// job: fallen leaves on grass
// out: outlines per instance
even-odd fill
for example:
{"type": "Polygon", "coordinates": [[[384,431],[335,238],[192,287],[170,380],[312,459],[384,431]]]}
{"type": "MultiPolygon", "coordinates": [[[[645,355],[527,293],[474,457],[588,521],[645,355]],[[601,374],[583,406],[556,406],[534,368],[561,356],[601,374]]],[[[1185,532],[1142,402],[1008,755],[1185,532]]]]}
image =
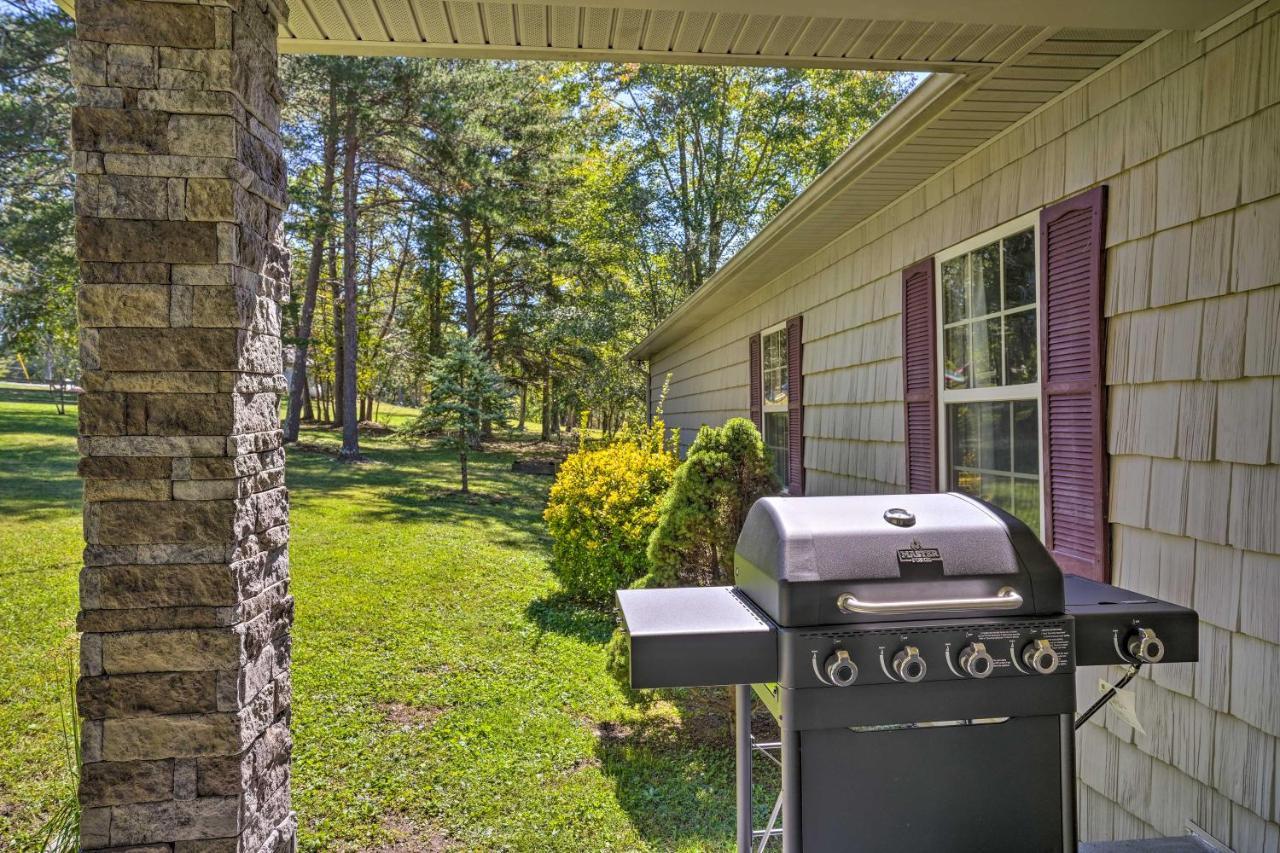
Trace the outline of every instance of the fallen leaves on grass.
{"type": "Polygon", "coordinates": [[[377,708],[391,724],[405,731],[420,731],[429,727],[442,715],[446,712],[448,708],[436,706],[419,707],[397,702],[379,704],[377,708]]]}
{"type": "Polygon", "coordinates": [[[384,817],[381,822],[382,828],[392,836],[392,840],[370,848],[371,853],[443,853],[450,850],[457,849],[457,845],[443,832],[421,826],[418,822],[404,815],[391,814],[384,817]]]}

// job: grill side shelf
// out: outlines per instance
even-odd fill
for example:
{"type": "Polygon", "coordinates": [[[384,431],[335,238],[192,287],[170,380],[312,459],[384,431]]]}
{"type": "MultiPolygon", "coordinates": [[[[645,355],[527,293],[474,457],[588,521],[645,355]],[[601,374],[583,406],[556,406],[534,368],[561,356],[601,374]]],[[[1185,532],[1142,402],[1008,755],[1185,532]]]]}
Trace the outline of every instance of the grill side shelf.
{"type": "Polygon", "coordinates": [[[777,631],[772,623],[732,587],[689,588],[620,590],[617,598],[630,645],[631,684],[633,688],[694,687],[776,682],[778,670],[777,631]]]}
{"type": "Polygon", "coordinates": [[[1128,652],[1128,641],[1139,629],[1153,630],[1164,645],[1164,654],[1159,663],[1197,662],[1198,658],[1198,614],[1192,609],[1107,584],[1068,574],[1064,579],[1066,611],[1075,621],[1077,666],[1133,663],[1135,659],[1128,652]]]}

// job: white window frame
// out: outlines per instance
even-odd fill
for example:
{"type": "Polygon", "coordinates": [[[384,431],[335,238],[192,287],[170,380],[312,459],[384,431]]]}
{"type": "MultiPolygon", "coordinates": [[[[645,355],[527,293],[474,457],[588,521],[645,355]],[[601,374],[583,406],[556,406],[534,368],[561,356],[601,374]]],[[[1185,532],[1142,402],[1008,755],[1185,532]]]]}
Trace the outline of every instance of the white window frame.
{"type": "MultiPolygon", "coordinates": [[[[1039,438],[1039,529],[1043,536],[1046,509],[1045,470],[1045,444],[1043,432],[1044,410],[1040,377],[1044,362],[1041,335],[1042,288],[1040,263],[1041,255],[1040,211],[1037,209],[952,246],[934,255],[935,317],[935,361],[937,396],[939,482],[944,489],[950,490],[948,404],[1032,400],[1037,402],[1037,434],[1039,438]],[[945,376],[945,328],[942,265],[947,261],[1029,228],[1033,229],[1033,245],[1036,276],[1036,329],[1037,379],[1031,383],[947,390],[945,376]]],[[[1000,267],[1003,291],[1003,262],[1000,267]]]]}
{"type": "MultiPolygon", "coordinates": [[[[787,349],[786,320],[760,330],[760,375],[758,379],[760,383],[761,411],[761,436],[765,443],[766,452],[769,452],[769,442],[767,432],[767,413],[788,413],[792,385],[788,363],[787,403],[770,403],[767,399],[765,390],[766,360],[766,339],[782,330],[784,345],[784,364],[787,359],[787,349]]],[[[789,485],[785,478],[781,485],[783,494],[789,494],[789,485]]],[[[785,450],[787,456],[787,470],[789,470],[790,435],[785,450]]]]}

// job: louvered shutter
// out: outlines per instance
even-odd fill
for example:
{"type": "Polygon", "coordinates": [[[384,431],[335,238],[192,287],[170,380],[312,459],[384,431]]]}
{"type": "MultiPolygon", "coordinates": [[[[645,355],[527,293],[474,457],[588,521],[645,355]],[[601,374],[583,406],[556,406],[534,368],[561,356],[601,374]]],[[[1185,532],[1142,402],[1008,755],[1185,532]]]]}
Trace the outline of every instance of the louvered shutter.
{"type": "Polygon", "coordinates": [[[903,381],[905,408],[906,457],[907,491],[919,493],[937,492],[938,488],[937,370],[934,262],[931,256],[905,269],[903,273],[902,311],[903,319],[903,381]]]}
{"type": "Polygon", "coordinates": [[[802,317],[798,316],[787,320],[788,400],[788,491],[791,496],[800,496],[804,494],[803,369],[802,317]]]}
{"type": "Polygon", "coordinates": [[[1040,305],[1043,484],[1046,508],[1044,542],[1064,571],[1104,581],[1108,576],[1107,473],[1104,422],[1105,404],[1103,366],[1103,279],[1105,187],[1100,187],[1042,210],[1040,228],[1040,305]]]}
{"type": "Polygon", "coordinates": [[[750,417],[758,430],[763,431],[762,410],[762,389],[761,338],[759,334],[750,336],[749,343],[749,409],[750,417]]]}

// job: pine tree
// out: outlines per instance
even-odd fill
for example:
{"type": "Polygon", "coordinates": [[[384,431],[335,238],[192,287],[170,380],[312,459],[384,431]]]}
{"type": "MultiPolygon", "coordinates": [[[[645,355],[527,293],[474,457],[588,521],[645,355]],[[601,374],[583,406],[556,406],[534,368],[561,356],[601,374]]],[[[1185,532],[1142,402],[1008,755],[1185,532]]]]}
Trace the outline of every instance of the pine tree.
{"type": "Polygon", "coordinates": [[[461,492],[469,493],[468,454],[473,447],[478,447],[484,420],[500,423],[504,420],[510,393],[503,379],[484,356],[480,347],[474,339],[457,337],[442,356],[432,360],[427,374],[428,392],[426,404],[410,431],[423,434],[439,431],[445,436],[446,441],[458,451],[461,471],[461,492]]]}

